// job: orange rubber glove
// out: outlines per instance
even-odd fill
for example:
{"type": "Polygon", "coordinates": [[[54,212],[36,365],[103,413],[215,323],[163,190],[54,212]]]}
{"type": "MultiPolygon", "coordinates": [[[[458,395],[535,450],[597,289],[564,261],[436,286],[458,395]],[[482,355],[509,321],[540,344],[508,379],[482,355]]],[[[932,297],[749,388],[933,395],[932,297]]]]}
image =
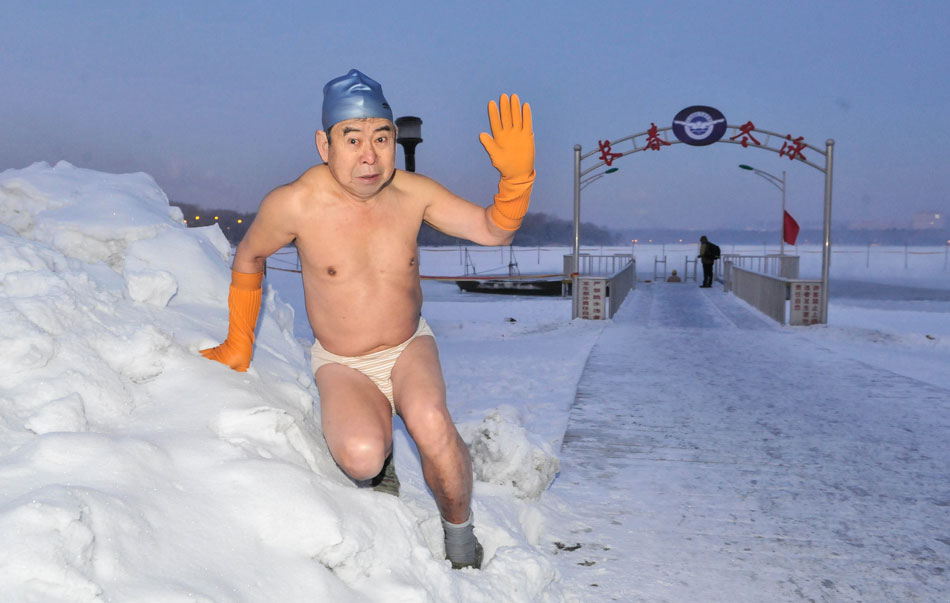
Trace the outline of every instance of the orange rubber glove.
{"type": "Polygon", "coordinates": [[[204,357],[220,362],[239,372],[245,372],[250,364],[253,350],[254,332],[261,304],[263,272],[254,274],[241,273],[232,270],[232,280],[229,291],[228,303],[229,311],[229,326],[227,338],[222,344],[214,348],[199,350],[204,357]]]}
{"type": "Polygon", "coordinates": [[[511,231],[519,228],[528,208],[532,186],[535,178],[534,163],[535,150],[530,106],[526,103],[522,106],[517,95],[509,96],[503,93],[497,104],[492,100],[488,106],[491,134],[480,133],[480,141],[490,156],[492,164],[502,174],[490,213],[491,220],[502,229],[511,231]]]}

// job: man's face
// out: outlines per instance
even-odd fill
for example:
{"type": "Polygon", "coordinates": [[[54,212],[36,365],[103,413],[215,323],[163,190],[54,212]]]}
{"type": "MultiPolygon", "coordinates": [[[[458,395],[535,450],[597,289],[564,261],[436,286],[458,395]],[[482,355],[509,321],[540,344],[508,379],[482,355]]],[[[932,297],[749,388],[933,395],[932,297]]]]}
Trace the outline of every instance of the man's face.
{"type": "Polygon", "coordinates": [[[380,191],[390,180],[394,173],[395,157],[395,127],[391,121],[381,118],[344,119],[331,127],[332,144],[327,138],[327,134],[321,130],[317,135],[317,146],[321,156],[328,166],[332,175],[348,192],[361,199],[368,199],[380,191]]]}

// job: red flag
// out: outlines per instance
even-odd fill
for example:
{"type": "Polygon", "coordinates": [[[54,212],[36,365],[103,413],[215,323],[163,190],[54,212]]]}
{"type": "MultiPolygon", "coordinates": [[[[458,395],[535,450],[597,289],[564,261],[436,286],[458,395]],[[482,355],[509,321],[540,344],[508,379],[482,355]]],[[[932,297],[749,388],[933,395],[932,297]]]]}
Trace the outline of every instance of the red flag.
{"type": "Polygon", "coordinates": [[[785,242],[790,245],[794,245],[800,230],[798,223],[794,219],[786,210],[784,214],[783,234],[785,242]]]}

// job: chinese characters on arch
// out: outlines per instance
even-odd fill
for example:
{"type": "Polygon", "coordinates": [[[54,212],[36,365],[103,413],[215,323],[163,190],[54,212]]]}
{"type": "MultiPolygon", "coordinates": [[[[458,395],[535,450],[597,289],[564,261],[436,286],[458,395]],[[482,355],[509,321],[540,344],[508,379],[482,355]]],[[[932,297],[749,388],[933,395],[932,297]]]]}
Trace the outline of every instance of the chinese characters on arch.
{"type": "Polygon", "coordinates": [[[758,139],[756,139],[752,133],[755,129],[754,122],[749,121],[739,127],[739,133],[729,139],[734,140],[741,137],[740,144],[744,147],[748,147],[749,139],[756,145],[761,145],[758,139]]]}
{"type": "Polygon", "coordinates": [[[614,159],[621,157],[624,153],[617,153],[612,151],[612,146],[610,140],[599,140],[598,143],[601,154],[599,158],[609,167],[613,164],[614,159]]]}
{"type": "Polygon", "coordinates": [[[706,146],[720,141],[738,144],[745,148],[752,146],[769,149],[793,161],[797,159],[807,161],[804,151],[809,145],[805,141],[803,136],[795,136],[787,133],[783,139],[779,134],[756,129],[755,125],[750,119],[740,125],[729,125],[723,113],[713,107],[697,105],[688,107],[677,113],[670,127],[660,128],[653,121],[645,131],[631,137],[633,141],[633,149],[626,152],[615,150],[616,143],[608,139],[598,140],[599,159],[609,168],[617,158],[638,151],[658,151],[677,142],[693,146],[706,146]],[[663,131],[671,131],[677,140],[670,141],[663,135],[663,131]],[[781,148],[771,146],[771,141],[774,137],[782,141],[781,148]],[[646,136],[640,147],[637,143],[636,137],[646,136]],[[731,128],[734,135],[726,137],[726,133],[731,128]]]}
{"type": "Polygon", "coordinates": [[[646,143],[646,148],[656,151],[660,150],[661,146],[669,146],[672,144],[659,138],[658,129],[655,123],[651,122],[651,127],[647,132],[648,139],[646,143]]]}

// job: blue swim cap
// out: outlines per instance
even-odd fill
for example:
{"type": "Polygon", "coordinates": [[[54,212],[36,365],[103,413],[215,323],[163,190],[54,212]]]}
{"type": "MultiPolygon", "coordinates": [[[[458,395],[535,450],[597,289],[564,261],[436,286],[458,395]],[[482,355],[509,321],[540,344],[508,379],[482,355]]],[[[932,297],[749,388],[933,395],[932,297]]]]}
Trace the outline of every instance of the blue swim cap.
{"type": "Polygon", "coordinates": [[[336,78],[328,82],[323,89],[324,97],[322,112],[322,122],[324,131],[328,131],[334,124],[347,119],[360,118],[383,118],[392,121],[393,115],[390,107],[383,95],[381,85],[358,70],[352,68],[347,75],[336,78]]]}

